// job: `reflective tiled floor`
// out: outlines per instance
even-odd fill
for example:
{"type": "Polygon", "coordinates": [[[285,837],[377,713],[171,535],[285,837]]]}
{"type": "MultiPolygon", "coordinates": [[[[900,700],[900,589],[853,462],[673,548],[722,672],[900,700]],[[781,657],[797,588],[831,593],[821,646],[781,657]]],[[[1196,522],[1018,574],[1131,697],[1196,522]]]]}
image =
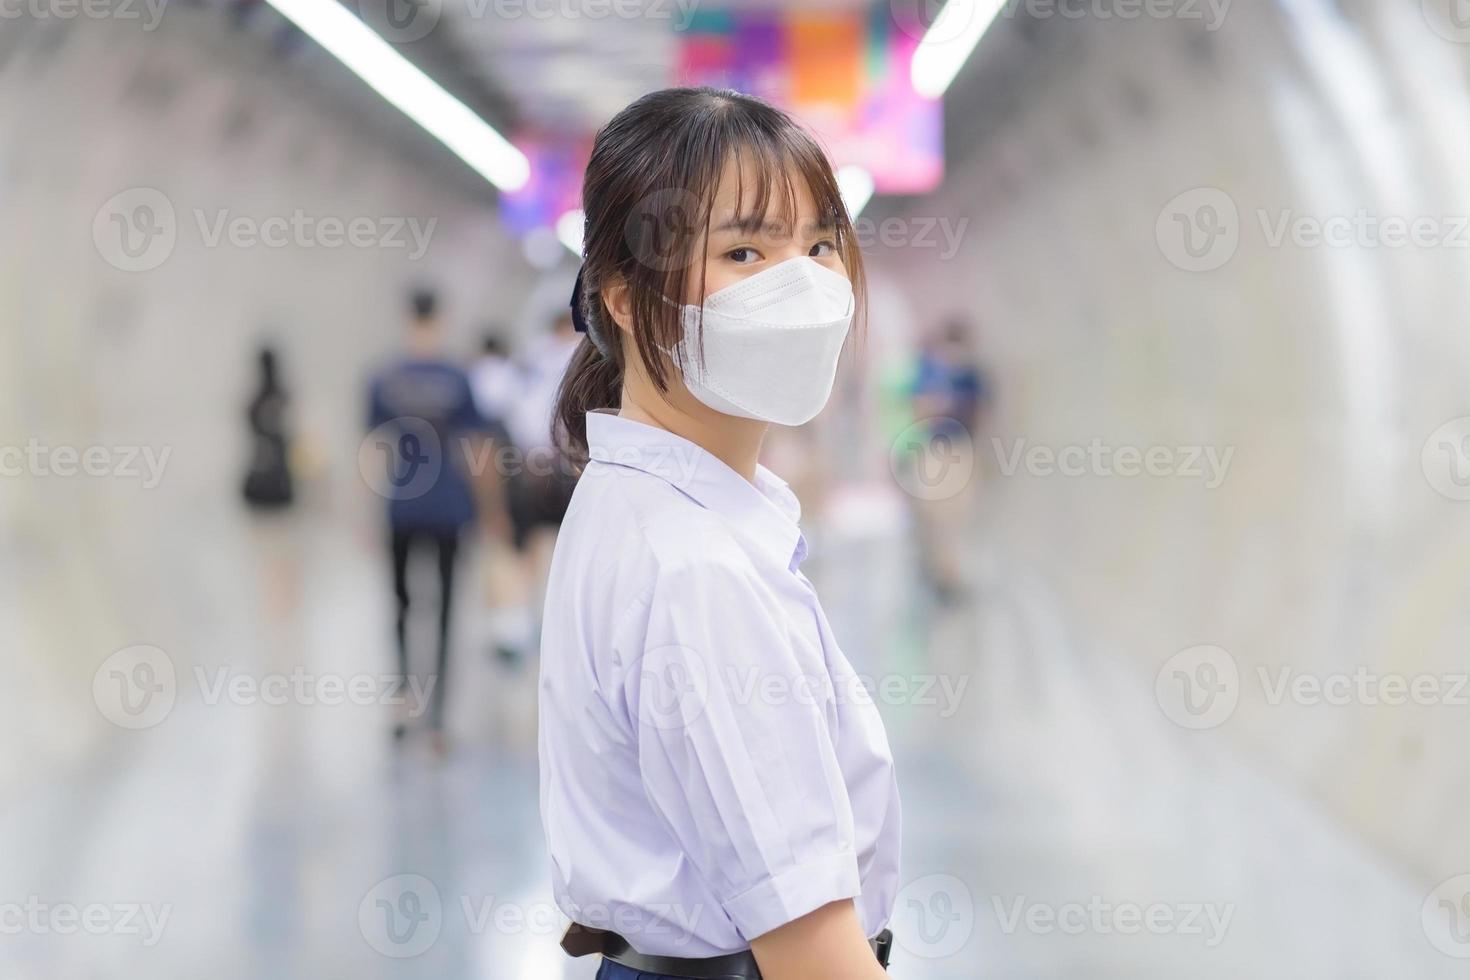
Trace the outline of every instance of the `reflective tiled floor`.
{"type": "MultiPolygon", "coordinates": [[[[128,640],[166,646],[181,675],[177,705],[163,723],[140,731],[111,730],[44,772],[31,770],[2,808],[0,976],[22,980],[158,977],[257,978],[587,978],[594,964],[565,960],[558,951],[537,813],[533,663],[506,664],[485,649],[475,567],[468,567],[449,706],[455,740],[447,760],[436,761],[421,737],[392,748],[387,708],[208,701],[219,673],[259,677],[301,669],[319,676],[387,670],[385,579],[372,535],[343,525],[251,527],[222,512],[197,516],[210,547],[140,553],[145,581],[171,583],[155,635],[134,615],[128,640]],[[91,931],[52,913],[63,907],[103,906],[91,931]]],[[[818,536],[811,571],[859,671],[911,679],[910,695],[882,705],[899,762],[905,813],[905,887],[893,922],[900,942],[892,973],[906,978],[1463,977],[1466,967],[1431,947],[1419,922],[1423,893],[1317,811],[1220,746],[1170,725],[1152,701],[1152,680],[1093,651],[1041,579],[993,548],[975,551],[976,594],[954,608],[936,609],[915,586],[914,562],[890,533],[818,536]]],[[[80,696],[58,698],[50,718],[58,732],[96,724],[86,675],[80,696]]]]}

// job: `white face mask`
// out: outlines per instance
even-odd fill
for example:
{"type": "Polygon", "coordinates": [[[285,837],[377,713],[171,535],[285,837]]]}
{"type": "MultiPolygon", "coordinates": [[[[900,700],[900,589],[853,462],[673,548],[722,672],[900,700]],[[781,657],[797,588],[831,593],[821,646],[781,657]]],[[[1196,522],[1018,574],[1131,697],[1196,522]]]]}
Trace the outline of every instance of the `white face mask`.
{"type": "Polygon", "coordinates": [[[820,412],[831,394],[839,356],[854,313],[854,296],[849,278],[804,255],[781,263],[705,297],[701,329],[701,307],[687,303],[682,308],[684,339],[672,353],[688,389],[700,402],[720,413],[793,426],[803,424],[820,412]]]}

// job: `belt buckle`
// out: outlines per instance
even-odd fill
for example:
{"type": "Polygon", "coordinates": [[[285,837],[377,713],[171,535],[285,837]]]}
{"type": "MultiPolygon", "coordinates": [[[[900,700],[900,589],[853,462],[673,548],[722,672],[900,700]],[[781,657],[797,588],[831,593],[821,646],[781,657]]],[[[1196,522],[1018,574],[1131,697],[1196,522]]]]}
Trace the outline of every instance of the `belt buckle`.
{"type": "Polygon", "coordinates": [[[875,938],[875,954],[881,966],[886,970],[889,964],[893,941],[893,935],[891,929],[884,928],[875,938]]]}

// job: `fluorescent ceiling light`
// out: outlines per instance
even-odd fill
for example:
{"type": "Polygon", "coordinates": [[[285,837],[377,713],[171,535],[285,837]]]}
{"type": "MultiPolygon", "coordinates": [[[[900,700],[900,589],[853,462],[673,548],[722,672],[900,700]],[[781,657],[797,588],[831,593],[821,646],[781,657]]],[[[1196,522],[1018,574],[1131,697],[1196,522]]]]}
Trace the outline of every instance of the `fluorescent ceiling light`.
{"type": "Polygon", "coordinates": [[[841,195],[851,217],[856,219],[873,195],[875,186],[874,179],[870,172],[858,165],[845,165],[838,169],[836,177],[841,195]]]}
{"type": "Polygon", "coordinates": [[[916,92],[923,97],[938,98],[944,94],[989,27],[1006,5],[1007,0],[947,0],[915,50],[911,66],[911,81],[916,92]]]}
{"type": "Polygon", "coordinates": [[[426,75],[336,0],[267,0],[270,4],[386,99],[412,119],[503,192],[522,188],[530,176],[529,160],[519,150],[479,116],[426,75]]]}
{"type": "Polygon", "coordinates": [[[585,217],[584,211],[576,209],[563,213],[556,221],[556,234],[559,240],[570,250],[580,258],[582,254],[585,217]]]}

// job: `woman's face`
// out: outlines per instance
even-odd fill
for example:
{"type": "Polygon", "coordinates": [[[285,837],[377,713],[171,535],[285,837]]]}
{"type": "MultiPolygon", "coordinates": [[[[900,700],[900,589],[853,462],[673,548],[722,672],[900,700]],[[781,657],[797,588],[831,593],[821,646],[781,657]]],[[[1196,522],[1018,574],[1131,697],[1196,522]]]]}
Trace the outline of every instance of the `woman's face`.
{"type": "MultiPolygon", "coordinates": [[[[806,256],[843,275],[848,274],[837,248],[836,231],[827,217],[819,213],[804,179],[794,175],[795,205],[795,227],[788,226],[778,207],[768,207],[764,222],[757,226],[751,213],[760,174],[748,160],[740,164],[733,160],[725,166],[713,203],[704,251],[704,290],[706,296],[792,258],[806,256]]],[[[700,275],[692,274],[687,277],[685,303],[702,304],[700,275]]],[[[779,199],[773,189],[773,205],[779,199]]]]}

